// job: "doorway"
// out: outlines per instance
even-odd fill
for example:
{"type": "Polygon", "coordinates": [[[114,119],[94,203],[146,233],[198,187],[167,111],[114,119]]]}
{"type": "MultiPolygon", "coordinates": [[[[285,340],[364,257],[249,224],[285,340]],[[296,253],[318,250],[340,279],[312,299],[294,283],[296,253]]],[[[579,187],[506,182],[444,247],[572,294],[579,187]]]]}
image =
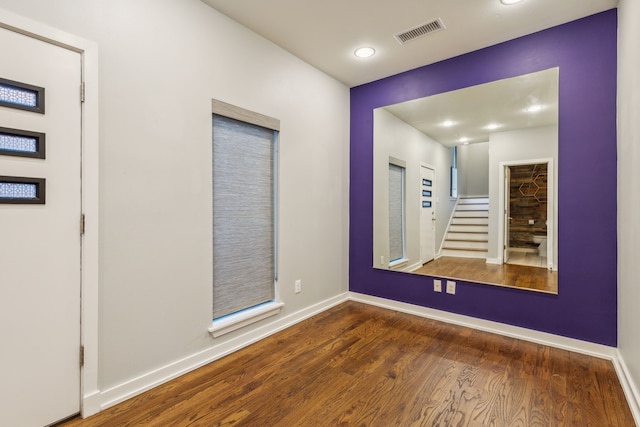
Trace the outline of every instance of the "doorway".
{"type": "Polygon", "coordinates": [[[504,263],[553,269],[554,263],[554,236],[553,163],[550,159],[544,159],[501,164],[501,193],[500,198],[503,215],[500,222],[501,239],[503,258],[504,263]]]}

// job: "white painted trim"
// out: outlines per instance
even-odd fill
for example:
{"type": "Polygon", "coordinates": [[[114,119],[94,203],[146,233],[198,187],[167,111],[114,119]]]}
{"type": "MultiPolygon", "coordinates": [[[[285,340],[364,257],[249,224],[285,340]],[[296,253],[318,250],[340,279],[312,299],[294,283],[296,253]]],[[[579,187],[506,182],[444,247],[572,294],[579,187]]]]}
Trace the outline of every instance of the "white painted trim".
{"type": "Polygon", "coordinates": [[[83,75],[85,87],[85,101],[83,105],[83,157],[82,161],[83,211],[85,218],[85,233],[83,237],[82,290],[82,326],[81,331],[84,350],[84,365],[82,373],[83,397],[81,412],[83,417],[96,413],[100,408],[92,404],[92,396],[98,393],[99,387],[98,383],[99,313],[99,231],[100,227],[99,198],[99,115],[98,48],[97,44],[91,43],[86,45],[83,54],[83,75]]]}
{"type": "Polygon", "coordinates": [[[422,262],[419,261],[406,267],[400,270],[395,270],[397,271],[408,272],[412,272],[420,268],[424,265],[422,262]]]}
{"type": "Polygon", "coordinates": [[[80,53],[82,57],[82,74],[85,85],[85,101],[82,106],[82,210],[86,217],[85,233],[83,237],[81,275],[82,289],[81,326],[81,342],[85,349],[84,366],[81,371],[81,411],[83,416],[88,416],[98,411],[95,397],[98,392],[98,307],[99,259],[98,255],[99,243],[99,168],[98,60],[98,47],[96,43],[70,34],[22,16],[0,9],[0,26],[7,29],[80,53]]]}
{"type": "Polygon", "coordinates": [[[634,383],[633,378],[620,351],[616,348],[616,356],[613,361],[618,377],[624,392],[631,411],[634,417],[636,424],[640,426],[640,392],[634,383]]]}
{"type": "Polygon", "coordinates": [[[285,303],[272,301],[272,302],[267,303],[225,316],[219,319],[213,319],[211,327],[207,330],[216,338],[272,316],[279,314],[285,303]]]}
{"type": "Polygon", "coordinates": [[[100,410],[103,410],[173,379],[248,346],[265,338],[348,300],[348,293],[343,293],[289,315],[276,319],[269,323],[247,332],[221,344],[209,348],[176,361],[115,386],[100,393],[100,410]]]}
{"type": "Polygon", "coordinates": [[[403,258],[392,261],[388,264],[389,269],[393,269],[400,270],[402,269],[397,268],[403,266],[408,263],[408,259],[407,259],[403,257],[403,258]]]}
{"type": "Polygon", "coordinates": [[[406,169],[406,161],[390,156],[389,155],[388,162],[390,164],[392,164],[396,166],[401,167],[406,169]]]}
{"type": "Polygon", "coordinates": [[[495,264],[499,265],[503,264],[502,257],[497,257],[499,258],[487,258],[486,261],[487,264],[495,264]]]}
{"type": "Polygon", "coordinates": [[[596,357],[612,360],[616,357],[616,348],[546,333],[500,323],[447,312],[372,296],[351,292],[349,292],[349,300],[360,302],[405,313],[453,324],[537,343],[596,357]]]}
{"type": "Polygon", "coordinates": [[[101,395],[99,390],[96,389],[89,393],[84,393],[82,398],[83,400],[83,406],[81,414],[83,418],[96,414],[102,410],[101,405],[101,395]]]}

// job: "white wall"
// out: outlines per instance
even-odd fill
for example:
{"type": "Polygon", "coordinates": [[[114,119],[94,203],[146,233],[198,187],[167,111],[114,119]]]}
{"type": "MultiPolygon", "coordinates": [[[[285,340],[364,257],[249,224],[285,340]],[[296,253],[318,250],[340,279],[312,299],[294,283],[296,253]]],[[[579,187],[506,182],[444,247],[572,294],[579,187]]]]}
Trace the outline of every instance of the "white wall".
{"type": "Polygon", "coordinates": [[[248,328],[214,340],[207,331],[211,321],[212,294],[211,201],[211,99],[215,98],[280,119],[279,270],[278,294],[285,305],[281,318],[348,291],[348,211],[349,89],[197,0],[0,0],[0,7],[98,43],[100,91],[100,249],[99,389],[112,389],[169,364],[217,348],[247,332],[248,328]],[[303,279],[303,293],[293,294],[294,279],[303,279]]]}
{"type": "Polygon", "coordinates": [[[638,243],[640,239],[640,156],[640,128],[637,119],[640,115],[640,81],[638,77],[640,66],[640,52],[636,43],[640,38],[640,29],[637,24],[640,19],[640,2],[633,0],[620,0],[619,9],[618,126],[618,273],[618,299],[619,303],[618,316],[618,347],[628,371],[628,378],[636,394],[636,401],[640,403],[640,335],[637,328],[640,323],[640,311],[637,307],[640,303],[640,263],[638,263],[638,243]]]}
{"type": "Polygon", "coordinates": [[[388,170],[389,158],[392,157],[406,162],[406,211],[405,226],[407,267],[415,267],[420,261],[420,206],[421,184],[420,171],[421,163],[433,166],[436,172],[435,182],[436,190],[436,218],[435,251],[438,252],[450,216],[455,202],[449,199],[451,156],[451,150],[445,147],[383,109],[375,109],[374,114],[374,219],[374,247],[373,266],[377,268],[388,268],[389,253],[388,208],[388,170]],[[385,261],[384,265],[379,264],[381,255],[385,261]]]}
{"type": "Polygon", "coordinates": [[[457,153],[458,179],[458,194],[467,196],[472,195],[480,196],[482,195],[487,196],[489,193],[489,142],[484,142],[458,146],[457,153]]]}
{"type": "MultiPolygon", "coordinates": [[[[500,215],[499,206],[500,162],[530,160],[535,159],[552,158],[554,165],[554,233],[557,237],[557,191],[558,139],[558,130],[556,125],[515,131],[496,132],[490,135],[489,162],[489,195],[490,199],[489,226],[489,244],[488,259],[494,259],[501,258],[498,225],[500,215]]],[[[557,239],[555,239],[554,262],[557,266],[557,239]]]]}

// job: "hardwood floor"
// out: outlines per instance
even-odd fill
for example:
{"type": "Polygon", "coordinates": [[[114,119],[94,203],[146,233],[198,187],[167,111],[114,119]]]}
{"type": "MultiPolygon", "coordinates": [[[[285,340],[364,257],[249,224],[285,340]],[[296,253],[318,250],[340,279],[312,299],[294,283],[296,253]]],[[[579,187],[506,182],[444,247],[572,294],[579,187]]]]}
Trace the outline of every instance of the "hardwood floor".
{"type": "Polygon", "coordinates": [[[447,278],[453,278],[463,280],[468,277],[470,281],[510,287],[514,287],[541,292],[554,294],[558,294],[558,272],[542,268],[522,265],[502,264],[487,264],[485,259],[478,258],[441,257],[427,263],[412,273],[447,278]]]}
{"type": "Polygon", "coordinates": [[[77,426],[466,426],[542,427],[557,426],[634,426],[632,415],[610,361],[353,302],[347,302],[331,309],[235,353],[84,420],[75,419],[62,424],[66,427],[77,426]]]}
{"type": "Polygon", "coordinates": [[[517,249],[510,249],[509,260],[508,258],[507,264],[520,265],[531,266],[543,268],[547,268],[547,256],[541,256],[536,252],[516,250],[517,249]]]}

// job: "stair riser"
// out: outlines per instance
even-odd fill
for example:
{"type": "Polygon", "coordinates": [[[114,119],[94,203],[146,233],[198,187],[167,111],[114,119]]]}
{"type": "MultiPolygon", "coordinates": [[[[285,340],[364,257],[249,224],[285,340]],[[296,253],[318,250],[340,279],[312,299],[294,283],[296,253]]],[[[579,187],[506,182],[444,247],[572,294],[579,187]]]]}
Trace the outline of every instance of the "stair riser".
{"type": "Polygon", "coordinates": [[[488,211],[455,211],[453,218],[477,217],[481,217],[486,218],[488,219],[489,215],[488,211]]]}
{"type": "Polygon", "coordinates": [[[454,257],[477,258],[481,258],[486,259],[487,255],[487,252],[475,251],[470,251],[454,250],[442,249],[442,256],[454,257]]]}
{"type": "Polygon", "coordinates": [[[453,218],[451,224],[454,225],[468,224],[479,225],[488,225],[488,218],[453,218]]]}
{"type": "Polygon", "coordinates": [[[488,241],[488,233],[447,233],[445,241],[452,240],[463,240],[484,241],[488,241]]]}
{"type": "Polygon", "coordinates": [[[465,204],[475,204],[479,203],[488,204],[490,200],[486,197],[480,197],[478,198],[460,198],[458,202],[458,205],[465,204]]]}
{"type": "Polygon", "coordinates": [[[467,211],[471,210],[480,211],[488,211],[489,209],[489,205],[487,204],[468,204],[470,205],[464,204],[462,205],[458,204],[456,208],[456,211],[467,211]]]}
{"type": "Polygon", "coordinates": [[[488,225],[454,225],[452,224],[449,229],[449,231],[458,232],[479,232],[488,233],[488,225]]]}

